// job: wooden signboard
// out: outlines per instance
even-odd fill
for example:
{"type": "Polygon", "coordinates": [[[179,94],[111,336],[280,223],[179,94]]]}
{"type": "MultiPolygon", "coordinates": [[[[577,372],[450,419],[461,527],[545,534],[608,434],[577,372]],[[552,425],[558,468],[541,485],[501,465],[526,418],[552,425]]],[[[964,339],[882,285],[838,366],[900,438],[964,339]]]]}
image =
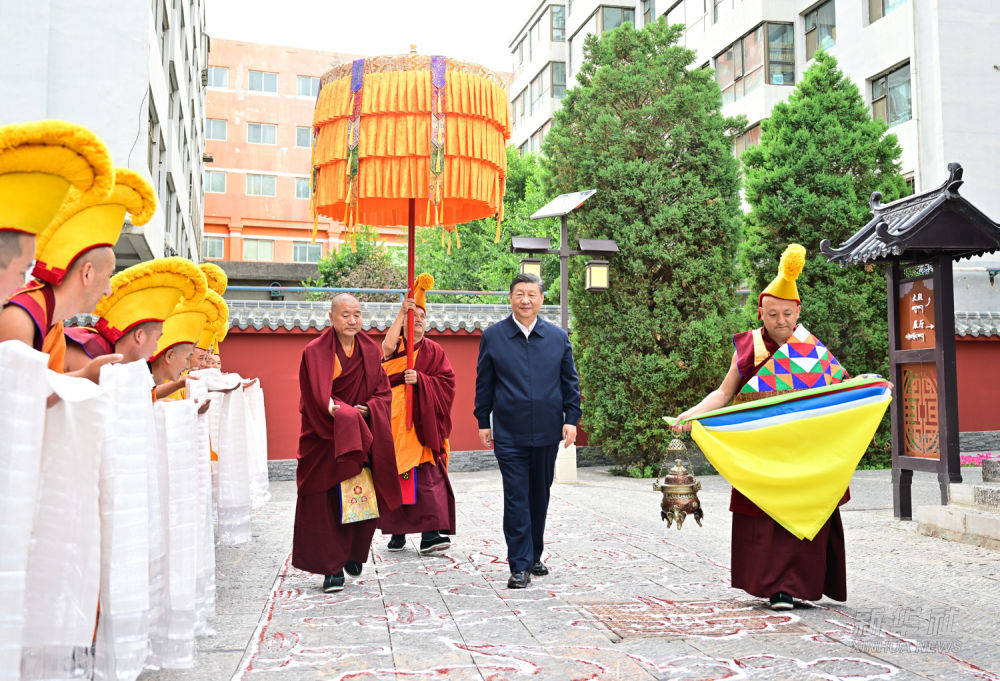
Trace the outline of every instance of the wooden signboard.
{"type": "Polygon", "coordinates": [[[901,277],[904,263],[892,262],[888,274],[890,353],[891,376],[896,388],[896,397],[891,408],[893,441],[892,464],[894,510],[897,517],[908,519],[912,517],[911,484],[913,471],[937,472],[942,502],[948,503],[950,482],[960,481],[957,416],[952,260],[946,256],[939,256],[928,262],[934,273],[908,278],[901,277]]]}
{"type": "Polygon", "coordinates": [[[927,277],[900,284],[898,296],[900,350],[905,350],[929,348],[935,347],[934,303],[933,278],[927,277]]]}

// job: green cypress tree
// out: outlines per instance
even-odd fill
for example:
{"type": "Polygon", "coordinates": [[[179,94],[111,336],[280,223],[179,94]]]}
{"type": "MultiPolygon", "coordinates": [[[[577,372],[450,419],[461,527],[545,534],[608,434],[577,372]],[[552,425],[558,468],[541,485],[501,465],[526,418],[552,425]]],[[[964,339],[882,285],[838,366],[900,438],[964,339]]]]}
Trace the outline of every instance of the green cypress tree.
{"type": "Polygon", "coordinates": [[[573,316],[572,337],[581,379],[585,425],[592,441],[624,465],[646,470],[658,464],[670,435],[661,417],[687,408],[717,386],[727,371],[731,349],[725,338],[736,326],[737,249],[739,233],[739,167],[731,152],[731,138],[742,122],[720,115],[721,94],[710,70],[690,68],[696,53],[677,45],[683,31],[660,20],[638,31],[627,24],[584,43],[586,59],[577,77],[579,84],[567,92],[542,149],[548,196],[591,188],[598,192],[569,216],[572,237],[616,239],[621,252],[611,261],[611,290],[598,294],[583,291],[583,258],[574,258],[570,280],[569,302],[573,316]]]}
{"type": "MultiPolygon", "coordinates": [[[[901,151],[895,135],[887,134],[887,124],[872,117],[856,85],[840,71],[835,58],[821,50],[788,101],[775,106],[769,118],[761,123],[761,142],[741,156],[745,172],[746,199],[751,209],[745,220],[745,240],[741,249],[741,265],[752,293],[746,305],[746,324],[757,324],[757,294],[776,275],[779,256],[789,242],[801,243],[807,250],[807,263],[797,283],[803,306],[800,321],[822,340],[852,374],[872,372],[888,375],[886,299],[884,273],[876,267],[842,267],[827,262],[818,249],[824,237],[837,246],[872,218],[868,200],[872,192],[880,190],[887,201],[900,197],[908,191],[899,166],[901,151]]],[[[886,427],[878,439],[878,450],[886,450],[886,427]]]]}

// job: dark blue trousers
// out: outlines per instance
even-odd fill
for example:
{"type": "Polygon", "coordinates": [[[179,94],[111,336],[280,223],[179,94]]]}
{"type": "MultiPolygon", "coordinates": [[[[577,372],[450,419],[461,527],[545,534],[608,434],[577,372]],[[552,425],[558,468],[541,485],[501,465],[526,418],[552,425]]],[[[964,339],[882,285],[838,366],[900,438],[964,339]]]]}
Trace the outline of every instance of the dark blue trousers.
{"type": "Polygon", "coordinates": [[[503,528],[508,550],[508,561],[511,572],[527,571],[541,558],[546,517],[558,448],[558,443],[539,447],[522,447],[494,442],[494,451],[502,476],[504,496],[503,528]]]}

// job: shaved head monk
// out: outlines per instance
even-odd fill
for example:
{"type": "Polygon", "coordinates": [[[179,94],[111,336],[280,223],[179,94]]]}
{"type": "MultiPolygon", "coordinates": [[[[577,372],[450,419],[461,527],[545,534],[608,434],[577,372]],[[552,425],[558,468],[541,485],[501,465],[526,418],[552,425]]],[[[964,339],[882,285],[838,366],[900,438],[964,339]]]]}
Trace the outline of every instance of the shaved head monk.
{"type": "Polygon", "coordinates": [[[367,561],[379,513],[394,510],[402,503],[390,424],[391,394],[388,378],[382,369],[382,347],[363,333],[361,306],[355,297],[343,293],[331,299],[330,326],[305,348],[299,370],[301,427],[297,474],[298,495],[293,540],[292,564],[298,569],[324,575],[323,590],[330,593],[344,589],[345,573],[358,577],[367,561]]]}

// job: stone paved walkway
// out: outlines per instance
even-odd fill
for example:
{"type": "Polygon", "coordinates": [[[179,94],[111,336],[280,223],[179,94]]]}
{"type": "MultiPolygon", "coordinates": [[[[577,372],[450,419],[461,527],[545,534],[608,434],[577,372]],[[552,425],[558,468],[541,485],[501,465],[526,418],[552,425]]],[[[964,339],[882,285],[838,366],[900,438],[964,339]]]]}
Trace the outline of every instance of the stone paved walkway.
{"type": "MultiPolygon", "coordinates": [[[[580,469],[580,484],[554,486],[547,533],[549,576],[535,579],[528,590],[509,591],[501,525],[502,499],[497,471],[453,474],[458,501],[458,537],[445,557],[419,557],[412,538],[405,552],[387,553],[382,535],[376,535],[373,560],[341,594],[322,594],[319,578],[291,568],[289,554],[295,493],[293,482],[272,483],[273,500],[255,516],[255,541],[242,547],[218,549],[218,635],[201,640],[194,670],[145,673],[143,681],[351,679],[537,680],[756,679],[920,679],[1000,681],[1000,553],[917,535],[913,524],[893,520],[888,472],[859,472],[852,484],[852,502],[842,511],[847,538],[849,600],[845,605],[826,600],[786,613],[773,613],[757,600],[728,587],[729,539],[728,486],[718,477],[702,477],[705,526],[699,528],[690,518],[682,530],[668,529],[658,516],[658,498],[649,481],[615,478],[602,469],[580,469]]],[[[934,503],[936,485],[933,476],[915,476],[914,503],[934,503]]]]}

